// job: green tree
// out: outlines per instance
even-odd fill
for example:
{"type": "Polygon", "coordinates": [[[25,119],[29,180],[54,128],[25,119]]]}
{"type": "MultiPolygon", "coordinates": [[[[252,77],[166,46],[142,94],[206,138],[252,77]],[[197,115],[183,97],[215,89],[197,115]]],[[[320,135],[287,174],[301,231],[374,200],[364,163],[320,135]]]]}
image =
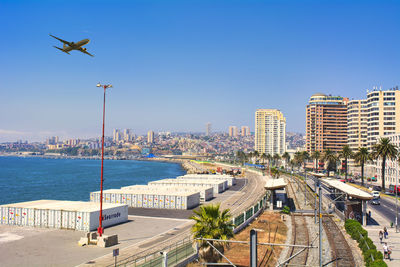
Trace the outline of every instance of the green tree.
{"type": "Polygon", "coordinates": [[[253,157],[255,158],[255,163],[257,163],[259,157],[259,153],[256,149],[253,153],[253,157]]]}
{"type": "Polygon", "coordinates": [[[299,168],[300,165],[301,167],[302,161],[302,153],[298,151],[296,153],[295,151],[293,162],[294,160],[295,165],[299,168]]]}
{"type": "Polygon", "coordinates": [[[389,138],[382,138],[380,139],[379,139],[378,143],[373,146],[372,152],[373,158],[377,159],[380,158],[382,159],[381,171],[382,185],[382,190],[384,193],[385,189],[385,169],[386,161],[388,158],[393,160],[396,159],[398,151],[397,152],[397,147],[393,144],[391,142],[389,138]]]}
{"type": "Polygon", "coordinates": [[[290,157],[291,158],[289,153],[287,152],[285,152],[282,156],[283,159],[284,157],[285,161],[285,169],[287,169],[287,166],[290,161],[290,157]]]}
{"type": "Polygon", "coordinates": [[[351,158],[353,154],[353,153],[349,145],[344,145],[341,151],[339,152],[339,156],[345,160],[345,180],[347,183],[348,169],[348,158],[351,158]]]}
{"type": "Polygon", "coordinates": [[[278,168],[277,167],[273,167],[272,169],[271,167],[271,176],[276,179],[279,178],[280,174],[280,172],[278,168]]]}
{"type": "Polygon", "coordinates": [[[273,157],[274,165],[277,166],[278,166],[279,162],[280,158],[281,159],[280,155],[276,153],[273,157]]]}
{"type": "Polygon", "coordinates": [[[327,170],[328,177],[329,177],[329,173],[332,167],[332,166],[336,166],[336,163],[338,159],[335,153],[329,149],[327,149],[323,155],[323,160],[328,163],[327,170]]]}
{"type": "MultiPolygon", "coordinates": [[[[195,215],[191,216],[190,219],[193,219],[195,222],[191,230],[194,235],[194,238],[198,238],[219,239],[226,240],[231,238],[234,236],[233,231],[234,224],[232,222],[232,218],[230,214],[229,209],[226,209],[221,212],[220,209],[220,204],[213,205],[200,206],[199,210],[194,210],[195,215]]],[[[222,257],[205,241],[199,241],[201,250],[200,251],[200,259],[201,259],[207,262],[216,262],[222,257]]],[[[224,246],[222,242],[209,241],[212,245],[216,247],[222,254],[224,250],[224,246]]]]}
{"type": "Polygon", "coordinates": [[[317,171],[318,167],[318,162],[321,157],[321,153],[318,151],[314,151],[311,156],[311,158],[315,160],[315,167],[314,171],[317,171]]]}
{"type": "Polygon", "coordinates": [[[309,154],[307,151],[302,151],[301,153],[301,157],[300,157],[302,165],[303,163],[304,172],[306,172],[306,164],[309,159],[310,159],[310,155],[309,154]]]}
{"type": "Polygon", "coordinates": [[[361,173],[362,185],[364,185],[364,168],[365,162],[366,164],[368,160],[371,160],[371,156],[369,153],[367,148],[365,147],[359,147],[357,151],[354,155],[353,157],[355,161],[355,162],[361,166],[361,173]]]}

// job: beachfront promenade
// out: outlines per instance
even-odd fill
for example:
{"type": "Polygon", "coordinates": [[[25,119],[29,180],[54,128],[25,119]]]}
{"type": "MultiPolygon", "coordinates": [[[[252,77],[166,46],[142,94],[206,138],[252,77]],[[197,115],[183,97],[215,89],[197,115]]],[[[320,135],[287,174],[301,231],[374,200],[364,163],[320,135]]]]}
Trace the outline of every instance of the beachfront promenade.
{"type": "MultiPolygon", "coordinates": [[[[16,227],[4,225],[0,225],[0,254],[9,256],[1,260],[3,266],[77,266],[105,266],[114,264],[112,253],[113,249],[120,248],[119,260],[135,255],[147,254],[158,251],[164,247],[175,243],[190,235],[190,229],[193,222],[187,219],[190,215],[187,210],[181,213],[172,211],[169,217],[159,217],[148,215],[130,214],[126,223],[104,229],[106,234],[118,234],[119,242],[117,246],[106,248],[100,248],[93,246],[78,247],[77,242],[84,232],[65,230],[34,228],[16,227]]],[[[211,203],[221,203],[221,207],[231,209],[233,215],[237,215],[263,195],[264,191],[265,178],[253,172],[246,172],[245,177],[239,179],[237,186],[217,196],[211,203]]]]}
{"type": "MultiPolygon", "coordinates": [[[[390,221],[385,217],[375,208],[371,216],[374,221],[373,224],[369,224],[364,227],[368,232],[368,236],[369,236],[376,246],[378,251],[381,251],[383,254],[383,243],[380,242],[379,237],[379,233],[385,226],[387,229],[389,234],[387,239],[383,239],[383,242],[386,242],[390,248],[391,248],[392,252],[391,256],[392,260],[385,259],[385,261],[389,267],[393,267],[400,266],[400,230],[397,234],[395,228],[390,226],[392,221],[390,221]]],[[[380,196],[392,202],[394,206],[395,201],[392,197],[386,196],[380,196]]]]}

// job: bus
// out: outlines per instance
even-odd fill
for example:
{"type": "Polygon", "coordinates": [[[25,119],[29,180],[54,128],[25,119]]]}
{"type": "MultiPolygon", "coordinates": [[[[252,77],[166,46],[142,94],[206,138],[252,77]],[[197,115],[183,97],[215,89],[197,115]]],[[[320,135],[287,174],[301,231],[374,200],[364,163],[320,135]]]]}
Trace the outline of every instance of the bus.
{"type": "Polygon", "coordinates": [[[389,192],[395,194],[396,194],[396,188],[397,190],[397,195],[399,195],[400,197],[400,187],[398,186],[393,185],[389,185],[389,192]]]}

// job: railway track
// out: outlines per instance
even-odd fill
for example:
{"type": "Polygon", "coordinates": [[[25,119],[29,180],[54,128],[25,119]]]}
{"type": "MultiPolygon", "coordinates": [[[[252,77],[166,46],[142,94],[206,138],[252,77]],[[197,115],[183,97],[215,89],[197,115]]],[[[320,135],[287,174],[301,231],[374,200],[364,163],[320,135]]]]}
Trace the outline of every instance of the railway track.
{"type": "Polygon", "coordinates": [[[332,261],[334,265],[332,266],[343,267],[349,267],[355,266],[355,264],[351,249],[346,240],[343,234],[331,217],[323,217],[322,221],[324,229],[328,239],[331,249],[331,253],[332,261]]]}
{"type": "MultiPolygon", "coordinates": [[[[266,251],[258,266],[260,267],[269,266],[267,265],[269,261],[270,260],[273,253],[273,248],[271,247],[267,247],[266,251]]],[[[278,226],[276,226],[276,228],[274,232],[274,237],[273,235],[272,243],[275,243],[277,231],[278,231],[278,226]]],[[[272,242],[271,241],[270,237],[268,242],[272,242]]]]}
{"type": "MultiPolygon", "coordinates": [[[[341,267],[346,267],[355,266],[353,255],[351,249],[346,240],[342,232],[336,224],[332,218],[333,217],[324,216],[322,219],[322,224],[328,240],[330,246],[331,252],[332,266],[341,267]]],[[[295,179],[299,188],[304,192],[304,188],[298,180],[299,179],[295,179]]],[[[297,202],[296,196],[294,201],[297,202]]],[[[314,191],[311,187],[310,190],[314,191]]],[[[312,200],[309,197],[308,200],[312,200]]],[[[295,217],[300,217],[299,215],[295,217]]]]}
{"type": "MultiPolygon", "coordinates": [[[[292,227],[292,245],[299,245],[310,246],[310,237],[308,228],[306,220],[303,216],[297,216],[291,215],[292,227]]],[[[307,264],[309,249],[307,248],[291,247],[288,252],[287,258],[289,259],[285,265],[305,265],[307,264]]],[[[296,194],[291,181],[288,179],[289,187],[291,192],[290,195],[293,196],[296,208],[301,208],[300,204],[297,199],[296,194]]]]}

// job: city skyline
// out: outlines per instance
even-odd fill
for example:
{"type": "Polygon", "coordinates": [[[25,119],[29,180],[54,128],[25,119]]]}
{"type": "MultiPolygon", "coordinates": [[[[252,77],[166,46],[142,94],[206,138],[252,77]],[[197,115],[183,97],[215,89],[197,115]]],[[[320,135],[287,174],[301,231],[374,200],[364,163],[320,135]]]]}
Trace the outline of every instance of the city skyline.
{"type": "Polygon", "coordinates": [[[223,132],[231,125],[249,125],[254,132],[254,112],[260,108],[279,109],[286,115],[288,131],[305,133],[305,106],[310,96],[318,92],[356,99],[363,99],[367,89],[377,86],[385,90],[400,84],[398,61],[400,54],[396,46],[400,39],[398,31],[400,23],[397,19],[400,4],[388,1],[346,2],[337,1],[322,4],[318,1],[307,1],[301,4],[294,1],[279,2],[275,1],[203,1],[190,4],[183,1],[170,2],[152,1],[104,1],[94,5],[90,1],[80,2],[78,10],[74,1],[62,2],[38,1],[33,4],[28,1],[3,1],[0,10],[0,22],[5,26],[0,29],[3,39],[0,51],[2,80],[0,91],[2,99],[0,123],[0,142],[22,140],[41,141],[50,136],[69,138],[89,138],[101,136],[102,91],[95,87],[98,81],[115,85],[107,92],[106,117],[106,135],[111,136],[114,128],[131,128],[135,134],[145,134],[149,130],[179,132],[204,132],[204,124],[211,123],[213,132],[223,132]],[[77,52],[67,55],[53,48],[54,43],[49,33],[68,40],[92,39],[86,47],[96,56],[92,58],[77,52]]]}

